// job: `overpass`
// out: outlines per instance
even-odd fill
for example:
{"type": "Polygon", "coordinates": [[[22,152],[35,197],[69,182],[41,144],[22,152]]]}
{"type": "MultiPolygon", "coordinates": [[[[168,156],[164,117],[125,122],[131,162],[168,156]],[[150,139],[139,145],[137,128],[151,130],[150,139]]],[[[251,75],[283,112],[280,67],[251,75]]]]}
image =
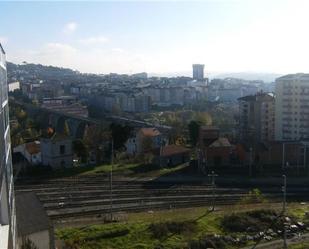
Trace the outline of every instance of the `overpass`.
{"type": "Polygon", "coordinates": [[[12,100],[13,103],[22,107],[25,108],[30,115],[42,115],[44,122],[46,126],[50,125],[55,128],[56,132],[63,132],[65,128],[65,123],[67,123],[70,132],[70,136],[78,139],[83,137],[86,127],[90,125],[102,125],[103,122],[118,123],[116,124],[127,125],[133,127],[154,127],[162,132],[166,132],[172,129],[172,127],[163,125],[155,125],[149,122],[142,121],[114,115],[108,115],[107,113],[104,119],[98,119],[74,115],[45,108],[28,103],[12,100]]]}

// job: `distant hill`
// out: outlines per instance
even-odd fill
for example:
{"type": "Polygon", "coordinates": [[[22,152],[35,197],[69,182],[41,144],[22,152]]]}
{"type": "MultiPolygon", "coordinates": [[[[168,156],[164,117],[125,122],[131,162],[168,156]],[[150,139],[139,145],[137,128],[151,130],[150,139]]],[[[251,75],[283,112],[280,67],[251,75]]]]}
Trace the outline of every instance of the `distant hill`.
{"type": "Polygon", "coordinates": [[[90,81],[93,82],[102,80],[102,76],[93,74],[84,74],[77,71],[71,69],[52,66],[47,66],[39,64],[26,63],[20,64],[16,64],[9,62],[7,64],[8,77],[10,81],[19,80],[19,81],[38,80],[42,80],[46,82],[54,82],[56,81],[66,83],[74,82],[76,83],[81,82],[86,83],[90,81]]]}
{"type": "Polygon", "coordinates": [[[211,78],[238,78],[246,80],[261,80],[265,82],[274,82],[276,78],[277,78],[283,75],[281,74],[267,73],[263,73],[245,72],[240,72],[236,73],[229,73],[215,74],[211,75],[211,78]]]}

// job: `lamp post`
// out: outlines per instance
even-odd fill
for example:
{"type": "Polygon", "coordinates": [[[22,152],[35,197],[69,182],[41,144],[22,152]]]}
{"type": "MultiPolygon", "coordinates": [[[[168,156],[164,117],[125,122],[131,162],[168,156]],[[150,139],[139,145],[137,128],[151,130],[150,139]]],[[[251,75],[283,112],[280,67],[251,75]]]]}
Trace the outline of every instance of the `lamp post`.
{"type": "Polygon", "coordinates": [[[110,217],[112,222],[113,218],[113,178],[112,180],[113,176],[113,169],[114,153],[114,142],[112,137],[111,148],[111,161],[110,178],[110,217]]]}
{"type": "Polygon", "coordinates": [[[284,171],[285,167],[285,143],[283,143],[282,146],[283,146],[282,151],[282,171],[284,171]]]}
{"type": "Polygon", "coordinates": [[[252,150],[253,150],[251,146],[250,148],[250,155],[249,170],[249,177],[252,177],[252,150]]]}
{"type": "Polygon", "coordinates": [[[215,171],[212,171],[210,175],[209,173],[208,176],[212,178],[211,184],[212,186],[212,209],[210,210],[214,211],[215,209],[215,177],[219,176],[213,172],[215,171]]]}
{"type": "Polygon", "coordinates": [[[283,238],[283,249],[287,249],[288,247],[287,248],[287,243],[286,226],[285,221],[286,205],[286,177],[285,175],[281,176],[283,177],[283,184],[282,188],[283,194],[283,209],[282,211],[284,219],[283,227],[284,231],[283,238]]]}

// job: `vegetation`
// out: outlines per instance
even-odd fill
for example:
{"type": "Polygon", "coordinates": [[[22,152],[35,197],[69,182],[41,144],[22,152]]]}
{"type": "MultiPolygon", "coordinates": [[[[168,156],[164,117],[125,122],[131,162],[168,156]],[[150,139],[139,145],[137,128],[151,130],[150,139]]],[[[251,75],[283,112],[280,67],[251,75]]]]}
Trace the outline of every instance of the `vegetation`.
{"type": "Polygon", "coordinates": [[[280,229],[283,224],[283,220],[279,218],[281,214],[273,210],[267,210],[264,209],[260,210],[255,210],[242,213],[234,213],[224,216],[221,222],[221,226],[225,232],[236,232],[255,233],[261,231],[263,231],[271,226],[271,228],[276,228],[280,229]]]}
{"type": "Polygon", "coordinates": [[[83,163],[87,162],[88,154],[88,150],[85,144],[82,140],[77,140],[73,141],[73,150],[77,156],[78,157],[80,158],[83,163]]]}
{"type": "Polygon", "coordinates": [[[169,236],[177,234],[183,234],[185,233],[190,234],[194,233],[197,229],[197,222],[195,221],[189,220],[187,221],[170,221],[166,222],[154,223],[150,224],[149,229],[151,232],[154,238],[159,239],[167,238],[169,236]]]}
{"type": "Polygon", "coordinates": [[[188,128],[190,137],[190,141],[192,146],[196,146],[196,145],[198,141],[199,131],[201,124],[198,122],[196,121],[192,121],[188,124],[188,128]]]}
{"type": "Polygon", "coordinates": [[[23,242],[21,246],[21,249],[38,249],[38,247],[28,238],[26,238],[23,242]]]}
{"type": "Polygon", "coordinates": [[[119,124],[112,123],[110,126],[111,134],[114,144],[114,149],[117,150],[123,148],[125,143],[129,137],[132,130],[132,128],[128,126],[119,125],[119,124]]]}
{"type": "MultiPolygon", "coordinates": [[[[150,212],[128,214],[127,220],[117,223],[111,223],[87,226],[80,228],[66,228],[57,230],[57,237],[64,240],[72,248],[88,249],[92,248],[129,249],[137,248],[152,249],[164,248],[165,249],[203,249],[207,248],[230,249],[238,248],[242,245],[250,244],[250,242],[236,240],[235,238],[241,238],[251,234],[262,231],[273,223],[274,231],[277,226],[282,226],[281,221],[274,222],[274,219],[280,214],[281,206],[276,204],[271,204],[243,205],[241,209],[237,206],[223,207],[221,211],[213,212],[206,211],[205,208],[192,208],[150,212]]],[[[293,211],[299,208],[298,212],[300,215],[300,208],[304,212],[309,211],[309,206],[302,207],[298,204],[289,204],[290,216],[294,216],[293,211]]],[[[294,248],[301,249],[307,247],[296,247],[294,248]]]]}
{"type": "Polygon", "coordinates": [[[260,190],[255,188],[255,189],[252,190],[248,192],[248,194],[241,199],[240,202],[242,204],[256,203],[260,203],[267,202],[267,200],[265,196],[264,196],[260,190]]]}
{"type": "Polygon", "coordinates": [[[309,247],[309,242],[301,242],[301,243],[294,245],[289,246],[289,249],[308,249],[309,247]]]}
{"type": "Polygon", "coordinates": [[[32,118],[29,117],[27,112],[26,111],[26,110],[15,104],[10,102],[10,110],[11,130],[11,136],[12,146],[14,147],[19,145],[25,142],[30,141],[36,139],[40,136],[41,132],[40,126],[36,120],[32,118]]]}

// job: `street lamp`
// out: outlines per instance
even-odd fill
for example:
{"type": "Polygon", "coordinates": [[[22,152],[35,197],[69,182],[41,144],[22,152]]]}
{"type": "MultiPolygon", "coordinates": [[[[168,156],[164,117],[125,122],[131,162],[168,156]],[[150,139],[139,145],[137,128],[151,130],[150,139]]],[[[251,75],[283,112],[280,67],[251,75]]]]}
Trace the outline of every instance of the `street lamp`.
{"type": "Polygon", "coordinates": [[[287,240],[286,229],[285,218],[286,214],[285,216],[286,210],[286,177],[285,175],[281,176],[283,177],[283,184],[282,188],[283,196],[283,208],[282,212],[284,219],[283,227],[284,231],[283,237],[284,235],[283,242],[283,249],[287,249],[288,248],[287,245],[287,240]]]}
{"type": "Polygon", "coordinates": [[[249,176],[252,177],[252,150],[253,150],[251,146],[250,148],[250,156],[249,171],[249,176]]]}
{"type": "Polygon", "coordinates": [[[211,211],[214,211],[215,209],[215,177],[219,176],[213,172],[215,171],[212,171],[210,175],[209,173],[208,176],[212,178],[212,184],[211,182],[212,188],[212,207],[211,211]]]}
{"type": "Polygon", "coordinates": [[[113,176],[113,169],[114,153],[114,142],[112,137],[111,148],[111,161],[110,178],[110,217],[112,222],[113,218],[113,178],[112,180],[113,176]]]}

